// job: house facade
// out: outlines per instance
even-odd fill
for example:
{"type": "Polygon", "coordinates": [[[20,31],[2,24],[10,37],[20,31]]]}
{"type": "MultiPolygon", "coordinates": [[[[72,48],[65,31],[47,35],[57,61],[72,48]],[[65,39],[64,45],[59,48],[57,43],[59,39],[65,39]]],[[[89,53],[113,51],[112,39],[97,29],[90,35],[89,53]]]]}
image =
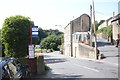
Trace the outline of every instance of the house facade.
{"type": "Polygon", "coordinates": [[[99,29],[100,29],[109,25],[111,25],[111,20],[112,22],[113,17],[111,17],[109,18],[102,23],[98,28],[99,29]]]}
{"type": "Polygon", "coordinates": [[[85,14],[82,14],[81,16],[71,21],[64,29],[64,51],[65,55],[72,56],[73,56],[74,52],[73,54],[74,50],[73,47],[74,49],[73,42],[73,35],[71,34],[74,34],[76,32],[85,32],[89,31],[90,25],[90,19],[89,15],[85,14]]]}
{"type": "Polygon", "coordinates": [[[90,57],[94,58],[95,56],[94,48],[90,46],[90,40],[87,39],[89,39],[88,36],[88,34],[90,38],[90,33],[89,33],[91,25],[91,21],[89,15],[85,14],[84,14],[79,17],[71,21],[64,29],[64,54],[68,56],[77,57],[77,58],[84,57],[88,58],[90,57]]]}
{"type": "Polygon", "coordinates": [[[70,22],[64,29],[64,54],[68,56],[72,56],[72,22],[70,22]]]}
{"type": "Polygon", "coordinates": [[[115,17],[114,15],[112,22],[111,20],[112,25],[113,37],[114,42],[116,45],[116,41],[119,37],[120,39],[120,0],[118,3],[118,13],[115,17]]]}
{"type": "Polygon", "coordinates": [[[112,26],[113,36],[113,40],[116,41],[119,37],[120,39],[120,13],[115,16],[114,17],[112,22],[111,20],[112,26]]]}
{"type": "MultiPolygon", "coordinates": [[[[113,19],[113,17],[111,17],[107,19],[98,27],[98,30],[103,28],[106,27],[111,27],[108,25],[112,25],[111,22],[113,19]]],[[[97,33],[97,38],[103,38],[109,41],[110,42],[112,42],[112,38],[109,36],[108,38],[108,35],[107,35],[102,32],[101,33],[97,33]]]]}

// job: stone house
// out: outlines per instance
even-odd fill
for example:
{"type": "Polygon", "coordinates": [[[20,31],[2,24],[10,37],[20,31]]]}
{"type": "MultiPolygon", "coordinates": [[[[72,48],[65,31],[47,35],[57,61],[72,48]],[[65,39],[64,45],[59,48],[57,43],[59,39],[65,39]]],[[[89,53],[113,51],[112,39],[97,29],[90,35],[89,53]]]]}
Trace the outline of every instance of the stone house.
{"type": "Polygon", "coordinates": [[[114,15],[112,22],[111,20],[112,25],[113,37],[114,44],[116,44],[116,39],[120,38],[120,0],[118,3],[118,13],[115,17],[114,15]]]}
{"type": "Polygon", "coordinates": [[[107,19],[97,28],[100,29],[109,25],[111,25],[111,20],[112,22],[113,17],[111,17],[107,19]]]}
{"type": "Polygon", "coordinates": [[[71,21],[64,29],[64,54],[68,56],[78,57],[78,58],[82,57],[91,58],[89,57],[94,58],[95,56],[94,48],[92,47],[88,44],[89,42],[87,40],[87,36],[90,30],[91,22],[89,15],[85,14],[84,14],[79,17],[71,21]]]}
{"type": "MultiPolygon", "coordinates": [[[[102,28],[107,27],[110,25],[111,25],[111,21],[113,20],[113,17],[111,17],[107,19],[98,27],[98,30],[102,28]]],[[[109,39],[108,38],[108,36],[102,33],[98,33],[97,36],[99,38],[109,39]]],[[[111,42],[111,39],[110,40],[111,42]]]]}
{"type": "Polygon", "coordinates": [[[112,22],[111,20],[112,26],[113,38],[115,44],[115,42],[119,37],[120,39],[120,13],[118,14],[115,16],[114,15],[112,22]]]}

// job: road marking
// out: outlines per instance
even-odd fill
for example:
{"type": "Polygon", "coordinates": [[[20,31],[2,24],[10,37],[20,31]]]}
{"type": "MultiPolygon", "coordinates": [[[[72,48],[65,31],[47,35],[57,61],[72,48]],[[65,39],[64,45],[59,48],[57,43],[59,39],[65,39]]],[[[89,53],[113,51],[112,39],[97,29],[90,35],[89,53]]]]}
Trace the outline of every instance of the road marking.
{"type": "Polygon", "coordinates": [[[79,66],[86,69],[93,70],[91,71],[99,72],[99,70],[91,68],[84,66],[76,64],[73,64],[79,66]]]}
{"type": "Polygon", "coordinates": [[[105,61],[98,61],[101,62],[105,63],[115,66],[118,66],[118,63],[113,63],[105,61]],[[115,65],[113,65],[113,64],[114,64],[115,65]]]}

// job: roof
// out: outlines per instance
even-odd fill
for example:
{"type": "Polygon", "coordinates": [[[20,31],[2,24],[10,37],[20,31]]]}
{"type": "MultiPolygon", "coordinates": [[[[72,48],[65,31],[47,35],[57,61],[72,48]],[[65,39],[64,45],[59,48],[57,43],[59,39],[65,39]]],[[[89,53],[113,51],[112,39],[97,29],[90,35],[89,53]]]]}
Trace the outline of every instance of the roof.
{"type": "Polygon", "coordinates": [[[109,21],[114,18],[112,17],[109,18],[105,21],[109,21]]]}
{"type": "Polygon", "coordinates": [[[118,14],[113,18],[116,18],[111,21],[112,22],[116,21],[120,19],[120,13],[118,14]]]}

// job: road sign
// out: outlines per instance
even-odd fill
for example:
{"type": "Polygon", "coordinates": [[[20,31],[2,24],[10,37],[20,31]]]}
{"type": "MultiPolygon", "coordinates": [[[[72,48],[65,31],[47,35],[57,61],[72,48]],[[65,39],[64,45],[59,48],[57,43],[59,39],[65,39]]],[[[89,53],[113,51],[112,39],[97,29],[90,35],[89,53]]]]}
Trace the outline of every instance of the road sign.
{"type": "Polygon", "coordinates": [[[38,37],[38,26],[32,26],[32,37],[38,37]]]}
{"type": "Polygon", "coordinates": [[[32,31],[38,31],[38,26],[32,26],[32,31]]]}
{"type": "Polygon", "coordinates": [[[34,58],[34,45],[29,45],[29,58],[34,58]]]}
{"type": "Polygon", "coordinates": [[[38,37],[38,32],[32,32],[32,37],[38,37]]]}

